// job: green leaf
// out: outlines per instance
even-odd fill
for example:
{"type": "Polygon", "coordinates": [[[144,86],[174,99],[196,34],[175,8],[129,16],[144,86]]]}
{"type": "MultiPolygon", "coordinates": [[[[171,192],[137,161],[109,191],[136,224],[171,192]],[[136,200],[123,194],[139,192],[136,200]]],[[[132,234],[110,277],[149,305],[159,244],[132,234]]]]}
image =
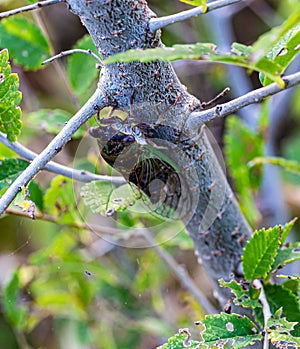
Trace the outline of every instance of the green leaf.
{"type": "Polygon", "coordinates": [[[289,335],[275,331],[270,331],[269,336],[270,339],[272,344],[276,347],[279,348],[293,348],[295,349],[300,347],[300,337],[296,337],[291,335],[289,335]]]}
{"type": "Polygon", "coordinates": [[[0,190],[1,192],[4,188],[8,188],[17,177],[25,170],[29,163],[27,161],[19,159],[13,159],[15,158],[11,159],[6,159],[0,160],[0,190]]]}
{"type": "Polygon", "coordinates": [[[254,171],[249,169],[247,163],[252,159],[263,154],[263,137],[258,133],[252,132],[241,120],[236,117],[230,117],[226,123],[226,131],[224,139],[225,145],[225,153],[230,173],[234,180],[235,188],[237,192],[240,205],[243,212],[251,223],[254,225],[259,218],[259,213],[256,208],[252,191],[256,190],[259,188],[262,176],[262,167],[256,167],[254,171]]]}
{"type": "Polygon", "coordinates": [[[237,349],[246,347],[250,345],[254,345],[256,341],[261,340],[261,334],[258,334],[258,331],[254,323],[247,317],[236,314],[231,314],[221,313],[216,315],[207,315],[202,322],[200,323],[204,325],[204,329],[201,333],[205,344],[208,345],[208,348],[212,348],[219,345],[224,345],[228,343],[233,348],[237,349]]]}
{"type": "Polygon", "coordinates": [[[300,175],[300,165],[297,161],[289,160],[279,157],[256,157],[248,163],[248,167],[252,167],[263,164],[270,164],[279,166],[290,172],[300,175]]]}
{"type": "Polygon", "coordinates": [[[27,307],[20,305],[19,297],[20,289],[20,285],[19,276],[18,272],[15,272],[12,277],[8,284],[5,286],[2,299],[3,305],[3,310],[4,314],[9,321],[13,327],[20,328],[24,325],[26,319],[27,311],[27,307]]]}
{"type": "Polygon", "coordinates": [[[21,17],[13,17],[11,18],[3,19],[0,24],[0,47],[8,49],[14,62],[20,65],[24,66],[24,68],[30,70],[30,69],[35,70],[41,68],[42,61],[49,57],[50,49],[47,41],[37,26],[25,18],[21,17]]]}
{"type": "Polygon", "coordinates": [[[300,259],[300,244],[299,242],[292,245],[287,246],[289,247],[284,246],[278,250],[278,252],[273,265],[272,266],[272,272],[274,272],[295,261],[300,259]]]}
{"type": "MultiPolygon", "coordinates": [[[[72,116],[72,114],[60,109],[41,109],[37,111],[28,114],[28,120],[33,127],[39,130],[42,129],[49,133],[54,134],[58,134],[64,126],[70,119],[72,116]]],[[[84,136],[85,131],[83,126],[71,137],[74,138],[80,138],[84,136]]]]}
{"type": "Polygon", "coordinates": [[[272,341],[270,342],[276,346],[274,347],[281,347],[285,348],[290,347],[298,348],[300,345],[300,337],[296,337],[291,334],[293,331],[296,324],[298,323],[294,322],[290,322],[285,319],[287,318],[269,318],[267,324],[269,339],[272,341]]]}
{"type": "MultiPolygon", "coordinates": [[[[167,343],[161,346],[157,347],[157,349],[182,349],[187,348],[187,345],[183,343],[185,343],[187,339],[187,335],[183,333],[179,333],[169,338],[167,343]]],[[[189,341],[190,346],[189,344],[188,348],[199,348],[199,342],[195,341],[189,341]]]]}
{"type": "Polygon", "coordinates": [[[286,317],[288,321],[296,322],[298,323],[292,333],[294,335],[300,336],[300,311],[298,297],[294,295],[292,291],[286,288],[282,285],[272,285],[266,285],[264,288],[267,300],[269,304],[272,315],[282,307],[282,316],[286,317]]]}
{"type": "Polygon", "coordinates": [[[11,68],[8,62],[9,57],[7,49],[0,52],[0,131],[4,132],[7,136],[9,141],[12,142],[16,141],[17,137],[20,133],[21,128],[22,124],[20,120],[21,116],[21,110],[19,106],[22,98],[22,95],[20,91],[18,91],[19,87],[19,79],[17,74],[11,74],[11,68]]]}
{"type": "Polygon", "coordinates": [[[51,186],[47,191],[44,197],[44,211],[56,218],[60,223],[73,223],[77,221],[81,221],[80,216],[78,210],[77,203],[74,190],[73,180],[59,175],[52,180],[51,186]]]}
{"type": "Polygon", "coordinates": [[[233,300],[235,304],[241,306],[245,308],[262,308],[261,304],[258,300],[259,294],[260,294],[259,290],[256,290],[248,283],[243,282],[239,283],[237,281],[233,280],[229,282],[225,282],[222,278],[219,282],[221,287],[225,287],[229,288],[234,295],[234,299],[233,300]]]}
{"type": "MultiPolygon", "coordinates": [[[[215,44],[209,43],[195,43],[197,44],[176,45],[169,47],[161,47],[143,50],[130,50],[108,57],[104,62],[104,64],[109,64],[119,62],[134,62],[132,61],[148,62],[157,60],[166,61],[171,61],[183,59],[186,60],[201,60],[230,64],[247,68],[247,69],[257,71],[262,73],[269,78],[277,83],[280,87],[284,88],[285,84],[278,72],[281,69],[279,65],[266,57],[260,57],[257,61],[254,59],[255,53],[251,47],[247,51],[245,47],[242,53],[251,52],[251,55],[243,55],[245,54],[236,55],[237,44],[234,49],[234,52],[226,54],[217,52],[215,44]]],[[[241,43],[239,47],[242,48],[241,43]]]]}
{"type": "Polygon", "coordinates": [[[29,192],[29,196],[31,200],[35,203],[42,213],[43,211],[43,192],[39,185],[34,181],[31,181],[28,187],[29,192]]]}
{"type": "Polygon", "coordinates": [[[186,3],[190,5],[197,6],[202,6],[202,13],[206,13],[207,9],[207,0],[180,0],[181,2],[186,3]]]}
{"type": "Polygon", "coordinates": [[[264,228],[254,232],[254,233],[250,240],[246,242],[246,246],[244,249],[242,257],[243,268],[246,280],[253,280],[257,278],[265,278],[270,271],[275,259],[276,253],[278,249],[280,241],[280,235],[281,231],[279,226],[275,226],[266,230],[264,228]]]}
{"type": "Polygon", "coordinates": [[[85,205],[89,206],[94,213],[100,213],[107,216],[111,215],[115,212],[121,212],[134,204],[137,198],[133,191],[132,187],[126,184],[119,187],[115,188],[111,183],[102,181],[93,181],[83,186],[81,190],[81,195],[83,198],[85,205]]]}
{"type": "Polygon", "coordinates": [[[283,244],[287,238],[296,221],[297,221],[297,217],[288,222],[284,226],[280,225],[279,226],[281,230],[281,243],[283,244]]]}
{"type": "MultiPolygon", "coordinates": [[[[67,75],[71,85],[78,96],[82,95],[92,84],[99,76],[99,71],[96,67],[97,61],[92,57],[81,53],[77,53],[70,56],[68,60],[67,69],[67,75]]],[[[78,41],[74,47],[75,48],[90,50],[96,54],[98,54],[97,50],[90,36],[91,35],[86,35],[78,41]]]]}
{"type": "MultiPolygon", "coordinates": [[[[289,18],[280,26],[274,28],[262,36],[254,43],[253,48],[255,52],[260,52],[260,56],[265,56],[271,60],[275,63],[280,67],[279,74],[282,74],[297,55],[299,54],[300,50],[299,41],[300,43],[300,9],[299,4],[289,18]]],[[[265,85],[271,82],[268,78],[264,77],[263,84],[265,85]]]]}

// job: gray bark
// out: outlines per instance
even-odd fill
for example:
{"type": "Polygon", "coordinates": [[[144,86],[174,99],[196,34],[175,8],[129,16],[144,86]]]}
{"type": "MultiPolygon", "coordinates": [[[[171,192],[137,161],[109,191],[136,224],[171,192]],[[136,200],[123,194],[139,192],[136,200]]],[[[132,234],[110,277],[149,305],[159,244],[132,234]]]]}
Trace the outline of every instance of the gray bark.
{"type": "MultiPolygon", "coordinates": [[[[191,112],[200,108],[200,101],[188,93],[185,86],[181,84],[170,64],[158,61],[150,63],[120,63],[107,65],[101,70],[98,87],[106,98],[106,104],[125,111],[130,115],[130,122],[168,125],[171,131],[160,137],[160,141],[169,142],[168,154],[181,170],[183,187],[182,193],[190,199],[180,201],[179,208],[188,232],[194,243],[196,253],[214,282],[221,278],[239,277],[241,272],[239,269],[242,249],[246,240],[251,235],[251,230],[240,210],[204,129],[192,129],[185,126],[186,119],[191,112]],[[181,134],[180,139],[175,139],[174,134],[179,130],[181,134]],[[183,147],[189,141],[191,146],[183,147]]],[[[151,48],[163,45],[160,39],[160,30],[153,34],[148,29],[149,20],[155,16],[144,0],[66,0],[72,12],[78,15],[90,34],[100,54],[104,57],[133,48],[151,48]]],[[[101,136],[101,128],[93,134],[101,136]]]]}

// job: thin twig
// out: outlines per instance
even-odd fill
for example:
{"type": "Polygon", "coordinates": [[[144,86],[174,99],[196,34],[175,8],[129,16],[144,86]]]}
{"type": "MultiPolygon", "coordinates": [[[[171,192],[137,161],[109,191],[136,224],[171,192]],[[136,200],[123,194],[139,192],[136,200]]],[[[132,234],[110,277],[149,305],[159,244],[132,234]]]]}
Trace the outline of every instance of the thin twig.
{"type": "MultiPolygon", "coordinates": [[[[37,211],[36,211],[34,215],[34,219],[54,223],[58,225],[71,227],[73,228],[86,230],[96,234],[97,236],[102,237],[103,234],[108,235],[112,235],[117,237],[121,237],[121,235],[126,233],[126,230],[117,229],[115,228],[102,225],[93,225],[87,224],[80,222],[60,223],[57,218],[51,215],[47,214],[43,214],[37,211]]],[[[26,212],[19,210],[9,208],[5,210],[5,214],[6,214],[32,219],[26,212]]]]}
{"type": "Polygon", "coordinates": [[[153,238],[149,231],[145,231],[142,235],[144,239],[148,242],[160,258],[166,262],[166,263],[181,283],[195,298],[207,314],[217,313],[217,311],[213,305],[207,300],[207,298],[195,284],[187,272],[184,266],[177,263],[172,256],[168,253],[161,247],[157,243],[153,238]]]}
{"type": "MultiPolygon", "coordinates": [[[[81,182],[85,182],[85,183],[97,180],[107,181],[112,183],[118,185],[126,183],[125,179],[120,176],[111,176],[101,175],[95,174],[85,170],[76,170],[62,165],[52,161],[50,161],[44,168],[45,170],[68,177],[81,182]]],[[[22,157],[30,161],[34,160],[38,155],[24,146],[17,142],[11,143],[7,139],[6,135],[0,132],[0,142],[9,148],[22,157]]]]}
{"type": "Polygon", "coordinates": [[[215,107],[205,111],[199,111],[192,112],[187,120],[187,129],[195,129],[206,123],[219,118],[222,118],[235,112],[242,108],[251,104],[259,103],[266,98],[280,92],[292,87],[300,83],[300,72],[299,72],[283,77],[286,87],[285,89],[281,89],[275,82],[267,86],[257,89],[246,94],[242,96],[232,100],[226,103],[218,105],[215,107]]]}
{"type": "Polygon", "coordinates": [[[65,0],[46,0],[44,1],[40,1],[34,4],[30,5],[29,5],[15,9],[0,13],[0,19],[4,18],[20,13],[37,9],[54,4],[59,3],[65,2],[65,0]]]}
{"type": "MultiPolygon", "coordinates": [[[[203,14],[202,6],[198,6],[198,7],[185,11],[180,12],[176,14],[168,16],[156,18],[152,18],[149,22],[149,28],[150,32],[155,32],[155,31],[164,27],[168,25],[194,17],[203,14]]],[[[241,0],[219,0],[208,4],[206,13],[210,11],[214,10],[236,3],[241,2],[241,0]]]]}
{"type": "Polygon", "coordinates": [[[59,153],[63,146],[69,141],[72,136],[79,128],[84,123],[95,114],[97,108],[102,109],[105,105],[105,99],[101,91],[97,89],[91,97],[85,104],[69,121],[60,132],[49,144],[32,162],[12,184],[3,195],[0,200],[0,214],[2,214],[16,196],[22,187],[28,184],[28,183],[53,157],[59,153]]]}
{"type": "Polygon", "coordinates": [[[269,349],[269,342],[267,328],[267,324],[272,315],[268,301],[267,301],[263,286],[261,282],[262,281],[256,280],[253,281],[253,284],[256,288],[261,290],[260,294],[259,299],[262,305],[263,314],[264,318],[264,338],[263,349],[269,349]]]}
{"type": "Polygon", "coordinates": [[[44,65],[51,62],[56,59],[69,55],[76,53],[81,53],[89,55],[96,59],[98,63],[98,67],[102,67],[102,60],[93,52],[89,49],[90,50],[78,49],[70,49],[72,50],[63,51],[56,55],[42,62],[42,65],[44,65]]]}

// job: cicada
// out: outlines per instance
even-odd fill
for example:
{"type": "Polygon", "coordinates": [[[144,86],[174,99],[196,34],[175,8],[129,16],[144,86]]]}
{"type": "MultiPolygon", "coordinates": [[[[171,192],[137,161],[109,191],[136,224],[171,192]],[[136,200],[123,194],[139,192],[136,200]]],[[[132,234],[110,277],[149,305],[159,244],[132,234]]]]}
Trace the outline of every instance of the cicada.
{"type": "Polygon", "coordinates": [[[164,217],[171,217],[177,219],[182,219],[183,214],[190,210],[191,200],[189,197],[188,184],[186,183],[185,172],[179,163],[178,158],[182,157],[182,149],[188,145],[188,140],[183,140],[179,131],[170,127],[165,125],[141,123],[134,125],[125,124],[121,122],[117,122],[114,116],[114,122],[100,127],[95,127],[90,129],[90,134],[97,139],[101,154],[104,160],[111,166],[122,174],[127,181],[148,197],[151,203],[151,210],[164,217]]]}

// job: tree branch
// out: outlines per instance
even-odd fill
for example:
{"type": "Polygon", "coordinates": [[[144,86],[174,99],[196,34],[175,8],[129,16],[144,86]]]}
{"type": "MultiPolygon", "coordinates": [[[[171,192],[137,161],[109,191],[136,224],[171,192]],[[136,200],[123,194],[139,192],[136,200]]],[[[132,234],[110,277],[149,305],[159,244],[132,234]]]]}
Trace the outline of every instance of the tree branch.
{"type": "Polygon", "coordinates": [[[192,112],[189,116],[186,126],[188,128],[196,128],[206,123],[216,119],[224,117],[231,114],[248,105],[258,103],[264,99],[268,97],[292,87],[300,83],[300,72],[299,72],[286,76],[282,79],[285,81],[286,87],[285,89],[281,89],[275,82],[267,86],[257,89],[246,94],[231,101],[217,106],[206,111],[192,112]]]}
{"type": "Polygon", "coordinates": [[[23,186],[27,185],[30,180],[55,156],[70,139],[72,136],[79,128],[84,123],[95,114],[97,108],[103,108],[105,105],[105,99],[101,91],[97,89],[95,92],[82,108],[71,118],[61,131],[50,143],[32,162],[12,184],[0,199],[0,214],[2,214],[12,201],[23,186]]]}
{"type": "MultiPolygon", "coordinates": [[[[47,171],[62,175],[69,178],[85,183],[97,180],[107,181],[112,183],[118,185],[126,183],[125,179],[120,176],[112,176],[100,175],[84,170],[76,170],[52,161],[51,161],[43,168],[47,171]]],[[[0,132],[0,142],[9,148],[22,157],[30,161],[34,160],[38,155],[24,146],[17,142],[11,143],[7,139],[6,135],[0,132]]]]}
{"type": "Polygon", "coordinates": [[[40,1],[34,4],[22,7],[4,12],[0,13],[0,19],[2,19],[16,14],[20,13],[37,9],[47,6],[52,5],[58,3],[65,2],[65,0],[47,0],[43,1],[40,1]]]}
{"type": "Polygon", "coordinates": [[[51,62],[56,59],[69,55],[76,53],[81,53],[89,55],[93,57],[98,63],[98,65],[97,65],[99,68],[102,67],[102,61],[99,56],[98,56],[93,52],[91,50],[77,49],[70,49],[72,50],[63,51],[56,55],[42,62],[42,65],[44,65],[51,62]]]}
{"type": "MultiPolygon", "coordinates": [[[[183,11],[173,15],[157,18],[151,18],[149,22],[149,30],[153,33],[159,29],[160,29],[168,25],[194,17],[203,14],[202,6],[198,6],[198,7],[185,11],[183,11]]],[[[241,2],[241,0],[219,0],[208,4],[207,6],[207,10],[205,13],[236,3],[241,2]]]]}

